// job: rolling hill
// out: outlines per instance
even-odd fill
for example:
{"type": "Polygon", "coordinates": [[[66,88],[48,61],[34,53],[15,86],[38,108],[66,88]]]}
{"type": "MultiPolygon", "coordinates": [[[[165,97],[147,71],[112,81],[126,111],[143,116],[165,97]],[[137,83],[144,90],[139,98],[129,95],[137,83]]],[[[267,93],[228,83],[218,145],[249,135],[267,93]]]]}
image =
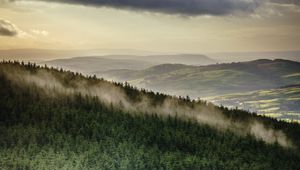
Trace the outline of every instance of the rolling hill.
{"type": "Polygon", "coordinates": [[[42,67],[32,64],[1,62],[0,68],[0,169],[7,169],[147,169],[250,169],[300,169],[300,153],[300,124],[284,122],[235,109],[229,109],[222,107],[218,107],[206,102],[174,97],[146,90],[138,90],[127,84],[109,82],[92,76],[86,77],[79,73],[42,67]]]}
{"type": "Polygon", "coordinates": [[[196,66],[173,64],[165,64],[156,66],[142,70],[130,70],[126,69],[118,70],[113,70],[102,72],[94,72],[98,76],[117,81],[126,81],[133,85],[141,88],[145,88],[176,95],[180,95],[184,96],[189,94],[192,98],[214,96],[233,93],[250,91],[264,89],[276,88],[282,86],[293,84],[300,84],[300,62],[278,59],[272,60],[262,59],[248,62],[242,62],[226,64],[219,64],[204,66],[196,66]]]}
{"type": "Polygon", "coordinates": [[[216,63],[217,62],[205,56],[201,55],[181,54],[183,55],[157,55],[147,56],[125,55],[114,55],[94,56],[76,57],[63,59],[59,59],[47,61],[40,62],[39,64],[44,65],[44,64],[58,68],[63,68],[68,70],[75,71],[87,74],[92,74],[96,72],[100,72],[117,69],[123,69],[140,70],[148,68],[157,65],[167,63],[177,63],[186,64],[203,65],[207,65],[216,63]]]}
{"type": "Polygon", "coordinates": [[[154,62],[162,64],[176,64],[195,65],[199,66],[202,65],[206,65],[215,64],[218,62],[217,61],[204,55],[198,54],[170,54],[168,55],[147,55],[143,56],[127,55],[110,55],[104,56],[102,57],[113,59],[125,59],[140,60],[148,62],[154,62]]]}
{"type": "Polygon", "coordinates": [[[91,70],[84,66],[86,63],[93,65],[92,67],[95,67],[95,63],[99,65],[98,70],[92,70],[95,71],[105,71],[102,67],[111,64],[111,69],[120,69],[124,68],[129,69],[144,69],[153,65],[169,63],[176,64],[199,65],[205,65],[214,64],[218,62],[204,55],[198,54],[169,54],[167,55],[157,54],[153,52],[136,50],[124,49],[102,49],[80,50],[62,50],[40,49],[13,49],[1,50],[0,48],[0,60],[8,60],[29,61],[38,62],[42,64],[50,64],[56,67],[65,67],[65,69],[73,69],[76,67],[80,68],[80,71],[87,73],[91,70]],[[83,62],[82,66],[79,61],[83,62]],[[98,62],[95,58],[99,58],[98,62]],[[102,58],[102,62],[100,61],[102,58]],[[119,64],[115,63],[119,62],[119,64]]]}
{"type": "Polygon", "coordinates": [[[144,69],[155,65],[158,63],[151,62],[147,62],[139,60],[125,59],[115,59],[96,57],[75,57],[73,58],[52,60],[44,62],[40,62],[39,64],[44,65],[44,64],[58,68],[63,68],[65,69],[83,73],[88,74],[99,71],[105,71],[111,69],[130,69],[135,70],[144,69]]]}
{"type": "Polygon", "coordinates": [[[206,54],[207,56],[220,62],[235,62],[240,61],[238,62],[243,62],[251,60],[255,60],[263,58],[268,59],[272,59],[272,60],[280,58],[284,59],[289,60],[300,62],[300,51],[267,51],[263,52],[223,52],[206,54]]]}

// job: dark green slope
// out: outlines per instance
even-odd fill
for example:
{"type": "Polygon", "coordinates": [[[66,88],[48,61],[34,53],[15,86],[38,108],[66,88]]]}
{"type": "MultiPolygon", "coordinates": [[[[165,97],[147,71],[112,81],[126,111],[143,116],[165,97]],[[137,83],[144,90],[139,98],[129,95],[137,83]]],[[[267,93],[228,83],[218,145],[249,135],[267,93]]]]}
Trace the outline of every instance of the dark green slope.
{"type": "Polygon", "coordinates": [[[103,72],[97,72],[96,75],[112,79],[118,81],[127,81],[132,84],[139,87],[155,90],[177,95],[189,95],[196,98],[201,97],[213,96],[241,92],[273,88],[287,85],[300,83],[300,63],[292,61],[279,59],[273,60],[262,59],[248,62],[242,62],[226,64],[220,64],[205,66],[199,66],[177,65],[168,64],[156,66],[143,70],[115,70],[103,72]]]}
{"type": "MultiPolygon", "coordinates": [[[[239,110],[229,110],[225,108],[220,108],[225,116],[235,121],[245,122],[250,119],[262,122],[267,126],[282,130],[293,141],[293,147],[289,148],[283,147],[277,144],[267,144],[249,135],[241,136],[227,130],[219,131],[207,125],[201,125],[192,120],[183,120],[177,117],[169,117],[152,114],[127,113],[112,105],[106,105],[99,98],[83,95],[79,93],[69,94],[56,94],[57,85],[50,95],[46,89],[32,83],[26,83],[27,77],[23,76],[25,81],[21,84],[13,81],[16,75],[12,77],[8,77],[7,70],[11,73],[17,70],[24,72],[29,71],[33,76],[41,72],[47,72],[59,79],[67,87],[75,86],[77,81],[86,80],[90,86],[100,82],[104,87],[113,83],[91,77],[87,78],[78,74],[50,69],[37,68],[33,65],[22,66],[16,63],[0,64],[0,169],[130,169],[281,169],[300,169],[300,154],[299,150],[300,142],[299,136],[300,128],[299,124],[290,124],[272,119],[253,115],[239,110]]],[[[139,91],[127,85],[115,84],[125,90],[126,94],[133,103],[138,99],[139,93],[149,97],[154,106],[159,106],[162,101],[170,96],[151,92],[139,91]]],[[[205,102],[197,102],[186,99],[178,99],[180,105],[194,107],[198,104],[202,107],[209,107],[205,102]]]]}

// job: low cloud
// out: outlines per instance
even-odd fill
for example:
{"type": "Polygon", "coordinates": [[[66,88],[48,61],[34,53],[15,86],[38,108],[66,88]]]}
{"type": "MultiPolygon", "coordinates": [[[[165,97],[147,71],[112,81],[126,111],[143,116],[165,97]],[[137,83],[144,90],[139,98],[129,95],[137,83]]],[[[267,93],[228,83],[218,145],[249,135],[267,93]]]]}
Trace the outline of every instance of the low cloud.
{"type": "Polygon", "coordinates": [[[44,30],[42,30],[32,29],[31,32],[36,35],[48,36],[49,34],[49,32],[44,30]]]}
{"type": "Polygon", "coordinates": [[[17,35],[18,33],[18,29],[15,25],[10,22],[6,20],[0,19],[0,36],[8,36],[12,37],[17,35]]]}

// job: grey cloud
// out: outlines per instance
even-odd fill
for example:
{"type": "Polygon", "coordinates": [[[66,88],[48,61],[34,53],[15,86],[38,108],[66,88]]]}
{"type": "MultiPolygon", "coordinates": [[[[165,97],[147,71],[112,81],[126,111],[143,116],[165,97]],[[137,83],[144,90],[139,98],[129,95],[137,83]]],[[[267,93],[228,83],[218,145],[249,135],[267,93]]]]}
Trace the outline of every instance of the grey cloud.
{"type": "Polygon", "coordinates": [[[261,3],[257,0],[50,0],[38,0],[40,1],[55,2],[73,4],[77,4],[98,7],[108,7],[120,9],[125,9],[141,11],[155,12],[168,14],[183,15],[187,16],[206,15],[225,15],[232,14],[238,12],[253,12],[261,3]]]}
{"type": "Polygon", "coordinates": [[[120,9],[139,11],[154,12],[167,14],[174,15],[193,16],[202,15],[213,15],[220,16],[233,14],[240,13],[254,13],[256,9],[260,7],[265,8],[265,5],[271,2],[272,3],[282,5],[295,5],[300,6],[300,0],[0,0],[0,5],[3,4],[16,1],[36,1],[53,2],[69,4],[90,6],[97,7],[106,7],[120,9]]]}
{"type": "Polygon", "coordinates": [[[281,4],[287,4],[300,5],[300,0],[271,0],[271,2],[281,4]]]}
{"type": "Polygon", "coordinates": [[[0,19],[0,35],[3,36],[16,36],[18,33],[18,31],[15,25],[6,20],[0,19]]]}

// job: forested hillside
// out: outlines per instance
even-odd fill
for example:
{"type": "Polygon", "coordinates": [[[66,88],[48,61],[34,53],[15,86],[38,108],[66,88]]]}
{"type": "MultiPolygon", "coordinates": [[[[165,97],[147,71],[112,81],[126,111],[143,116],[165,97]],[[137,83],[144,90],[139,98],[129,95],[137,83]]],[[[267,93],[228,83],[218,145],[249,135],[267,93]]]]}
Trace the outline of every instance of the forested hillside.
{"type": "Polygon", "coordinates": [[[78,73],[38,66],[31,64],[4,62],[0,64],[0,169],[160,169],[284,169],[300,169],[300,124],[284,122],[235,109],[229,109],[222,107],[218,107],[206,102],[192,100],[188,97],[175,97],[153,92],[143,89],[139,90],[127,84],[109,82],[94,76],[86,77],[78,73]]]}

